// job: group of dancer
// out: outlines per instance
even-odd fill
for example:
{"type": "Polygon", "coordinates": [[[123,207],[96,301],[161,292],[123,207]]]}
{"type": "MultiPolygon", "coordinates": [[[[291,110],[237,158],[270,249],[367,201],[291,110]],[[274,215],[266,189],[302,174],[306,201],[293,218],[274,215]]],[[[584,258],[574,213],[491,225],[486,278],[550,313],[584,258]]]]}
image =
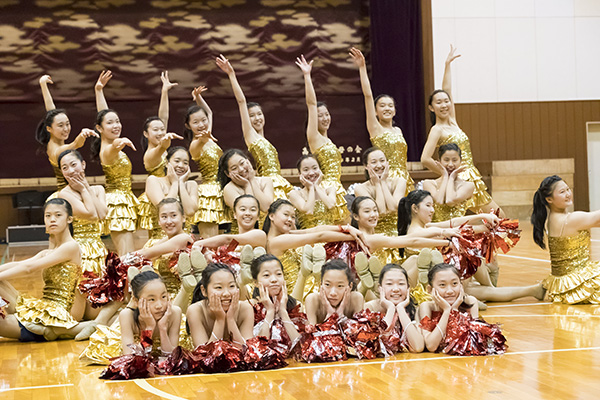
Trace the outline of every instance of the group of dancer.
{"type": "Polygon", "coordinates": [[[116,379],[172,374],[276,368],[284,366],[289,355],[306,362],[343,360],[349,355],[370,359],[403,351],[436,351],[459,355],[503,354],[507,346],[499,327],[478,318],[485,301],[509,301],[526,296],[566,303],[600,303],[600,264],[589,259],[590,227],[600,226],[600,212],[569,212],[573,195],[565,182],[555,175],[544,180],[535,194],[532,219],[536,244],[550,247],[552,275],[542,283],[521,287],[497,287],[498,273],[497,252],[510,250],[519,240],[518,221],[508,220],[489,194],[474,164],[468,137],[457,124],[451,93],[451,64],[458,56],[452,47],[446,62],[442,89],[434,91],[428,102],[433,124],[422,155],[422,164],[440,176],[415,185],[406,168],[407,146],[399,127],[394,125],[395,101],[390,95],[373,96],[363,54],[353,47],[349,55],[358,69],[365,102],[367,127],[373,146],[363,152],[366,180],[356,185],[350,205],[341,178],[341,154],[327,135],[332,119],[326,104],[318,102],[311,79],[312,63],[301,56],[295,61],[304,77],[308,119],[306,132],[310,153],[299,158],[297,165],[301,188],[294,187],[282,176],[277,151],[265,137],[265,116],[259,103],[247,102],[232,65],[222,54],[215,63],[228,76],[239,108],[243,134],[251,159],[243,149],[221,149],[212,131],[213,113],[201,94],[207,89],[201,85],[191,91],[195,104],[186,111],[183,135],[168,132],[168,93],[175,85],[164,72],[158,115],[145,120],[141,144],[148,176],[144,193],[136,198],[131,191],[131,164],[124,149],[137,150],[133,142],[122,135],[118,113],[109,107],[102,91],[113,75],[103,71],[95,86],[98,115],[93,129],[83,129],[73,142],[67,143],[71,128],[66,111],[55,107],[48,86],[52,80],[47,74],[39,80],[47,112],[36,133],[57,176],[58,189],[44,205],[44,218],[51,246],[34,257],[0,266],[0,336],[27,341],[43,341],[61,338],[90,339],[80,358],[91,363],[110,363],[102,377],[116,379]],[[6,281],[43,269],[44,289],[41,300],[22,296],[6,281]],[[107,185],[90,186],[85,176],[86,162],[77,150],[90,140],[93,158],[101,163],[107,185]],[[134,249],[134,232],[147,229],[149,239],[142,249],[134,249]],[[201,177],[198,182],[190,179],[190,159],[196,162],[201,177]],[[116,252],[108,252],[100,236],[110,234],[116,252]],[[219,226],[231,223],[230,233],[219,233],[219,226]],[[188,147],[170,146],[173,140],[186,142],[188,147]]]}

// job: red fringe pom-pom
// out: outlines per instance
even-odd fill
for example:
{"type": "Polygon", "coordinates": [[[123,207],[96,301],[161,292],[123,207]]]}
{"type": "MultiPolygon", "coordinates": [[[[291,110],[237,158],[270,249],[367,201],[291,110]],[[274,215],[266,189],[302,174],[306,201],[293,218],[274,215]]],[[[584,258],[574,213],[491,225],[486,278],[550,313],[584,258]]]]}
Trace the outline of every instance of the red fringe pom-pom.
{"type": "Polygon", "coordinates": [[[295,357],[309,363],[314,362],[325,362],[345,360],[347,358],[346,351],[346,347],[340,330],[338,326],[338,314],[334,314],[322,323],[315,326],[310,325],[306,327],[306,332],[302,335],[298,352],[295,357]]]}
{"type": "Polygon", "coordinates": [[[192,352],[179,346],[178,345],[165,360],[159,363],[161,370],[167,375],[180,375],[202,373],[202,359],[192,352]]]}
{"type": "Polygon", "coordinates": [[[92,271],[84,271],[83,278],[79,284],[79,289],[82,293],[86,293],[88,300],[94,308],[100,307],[112,301],[123,301],[125,291],[127,287],[127,270],[129,265],[124,264],[116,253],[109,252],[106,258],[104,274],[100,277],[92,271]]]}
{"type": "Polygon", "coordinates": [[[344,261],[349,266],[352,271],[354,275],[355,279],[359,279],[356,271],[354,262],[356,253],[361,251],[358,245],[355,241],[344,241],[342,242],[331,242],[327,243],[323,246],[326,252],[326,259],[329,260],[338,258],[344,261]]]}
{"type": "Polygon", "coordinates": [[[383,319],[381,313],[374,313],[367,309],[356,313],[352,318],[347,318],[341,321],[340,325],[347,345],[353,347],[359,359],[365,358],[370,359],[376,358],[381,351],[379,336],[386,331],[387,325],[383,319]]]}
{"type": "Polygon", "coordinates": [[[459,272],[462,280],[466,279],[474,275],[481,264],[481,244],[475,237],[472,226],[464,225],[460,227],[461,237],[453,237],[451,240],[453,246],[449,246],[442,249],[442,253],[446,263],[454,265],[459,272]]]}
{"type": "Polygon", "coordinates": [[[521,231],[519,228],[519,221],[517,220],[502,219],[497,226],[493,227],[489,232],[479,234],[481,242],[481,248],[483,255],[488,263],[492,262],[495,254],[500,250],[505,254],[517,244],[520,239],[521,231]]]}
{"type": "Polygon", "coordinates": [[[281,342],[276,340],[268,339],[262,336],[258,336],[250,339],[246,341],[246,345],[244,349],[244,362],[246,365],[247,369],[258,370],[264,370],[282,368],[288,365],[285,360],[288,352],[288,346],[281,342]]]}
{"type": "Polygon", "coordinates": [[[243,370],[244,366],[243,355],[241,350],[231,343],[221,340],[208,343],[203,345],[199,345],[194,351],[194,356],[199,357],[202,361],[202,370],[206,373],[222,373],[243,370]]]}

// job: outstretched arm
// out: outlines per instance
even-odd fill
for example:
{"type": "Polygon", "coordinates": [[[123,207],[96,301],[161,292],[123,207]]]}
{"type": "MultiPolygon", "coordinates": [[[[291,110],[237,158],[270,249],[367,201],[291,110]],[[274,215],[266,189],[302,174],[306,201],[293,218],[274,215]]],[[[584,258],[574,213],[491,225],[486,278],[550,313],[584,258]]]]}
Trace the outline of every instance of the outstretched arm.
{"type": "Polygon", "coordinates": [[[361,51],[353,47],[351,48],[349,53],[352,58],[355,65],[359,68],[360,80],[365,102],[366,120],[367,128],[371,138],[376,137],[380,134],[382,129],[381,125],[377,119],[374,99],[366,66],[366,62],[364,56],[361,51]]]}
{"type": "Polygon", "coordinates": [[[313,61],[307,62],[303,55],[302,55],[296,59],[296,64],[301,70],[303,74],[305,85],[305,94],[308,113],[308,121],[306,134],[310,149],[311,152],[314,152],[322,146],[326,141],[322,135],[318,132],[318,116],[317,99],[311,77],[311,73],[313,61]]]}
{"type": "Polygon", "coordinates": [[[227,74],[231,84],[233,92],[238,104],[242,126],[243,135],[247,147],[250,147],[254,142],[260,138],[260,136],[252,126],[248,110],[245,96],[242,89],[237,80],[235,72],[228,59],[227,59],[222,54],[216,58],[216,65],[227,74]]]}
{"type": "Polygon", "coordinates": [[[80,248],[76,241],[69,241],[52,250],[46,252],[41,256],[36,256],[29,259],[17,262],[13,262],[5,264],[0,267],[0,281],[6,280],[21,276],[25,276],[37,271],[65,262],[80,262],[80,248]]]}
{"type": "Polygon", "coordinates": [[[46,111],[52,110],[57,108],[54,103],[49,89],[47,84],[53,84],[52,78],[48,75],[44,75],[40,78],[39,82],[41,89],[46,111]]]}
{"type": "Polygon", "coordinates": [[[95,92],[97,111],[99,112],[109,108],[103,92],[103,89],[108,82],[112,77],[112,73],[109,69],[105,71],[102,71],[95,85],[95,92]]]}

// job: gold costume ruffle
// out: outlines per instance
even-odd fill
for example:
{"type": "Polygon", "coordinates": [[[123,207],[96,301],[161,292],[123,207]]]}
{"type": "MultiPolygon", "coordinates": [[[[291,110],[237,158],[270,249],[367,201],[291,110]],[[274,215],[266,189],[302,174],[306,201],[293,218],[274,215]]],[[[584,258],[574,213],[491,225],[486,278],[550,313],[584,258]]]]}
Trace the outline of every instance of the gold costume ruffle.
{"type": "Polygon", "coordinates": [[[382,248],[372,252],[372,256],[374,256],[378,258],[380,262],[384,265],[391,263],[399,264],[401,263],[401,259],[399,254],[399,250],[396,248],[382,248]]]}
{"type": "Polygon", "coordinates": [[[551,274],[544,282],[544,286],[547,290],[549,298],[553,301],[569,304],[583,303],[600,304],[600,262],[590,260],[590,232],[586,230],[571,236],[563,237],[548,237],[548,245],[550,252],[552,270],[551,274]]]}
{"type": "Polygon", "coordinates": [[[181,281],[178,275],[175,274],[170,268],[170,262],[172,255],[168,254],[169,255],[164,255],[156,259],[153,263],[155,269],[163,280],[166,286],[168,292],[172,299],[177,295],[181,287],[181,281]]]}
{"type": "Polygon", "coordinates": [[[432,299],[431,295],[427,292],[421,283],[417,283],[416,287],[410,288],[410,294],[411,296],[418,305],[427,301],[431,301],[432,299]]]}
{"type": "Polygon", "coordinates": [[[407,144],[402,134],[395,130],[388,130],[376,137],[371,137],[372,144],[383,151],[389,164],[389,178],[399,177],[406,180],[406,194],[415,189],[414,188],[414,182],[407,169],[407,144]]]}
{"type": "Polygon", "coordinates": [[[277,150],[275,148],[270,142],[263,137],[261,137],[248,147],[248,149],[255,160],[258,176],[271,178],[273,182],[275,199],[287,199],[287,194],[294,188],[286,179],[282,177],[280,164],[277,150]]]}
{"type": "Polygon", "coordinates": [[[81,266],[82,272],[90,271],[102,276],[102,271],[105,264],[105,260],[108,253],[106,248],[101,238],[101,232],[102,226],[99,220],[93,221],[78,218],[73,218],[73,237],[79,244],[81,251],[81,266]]]}
{"type": "Polygon", "coordinates": [[[289,294],[291,294],[294,288],[298,275],[300,268],[303,248],[298,248],[294,249],[287,249],[279,258],[283,266],[283,270],[287,288],[289,294]]]}
{"type": "Polygon", "coordinates": [[[59,191],[68,186],[68,183],[65,178],[60,167],[49,159],[49,161],[53,169],[57,182],[57,190],[59,191]]]}
{"type": "Polygon", "coordinates": [[[29,297],[20,296],[17,301],[16,310],[16,317],[23,324],[29,323],[53,327],[63,327],[68,329],[73,327],[78,324],[71,316],[70,311],[74,300],[76,287],[81,274],[81,270],[80,266],[70,263],[61,263],[54,266],[47,268],[43,271],[43,275],[44,285],[42,299],[37,299],[29,297]]]}
{"type": "MultiPolygon", "coordinates": [[[[158,226],[158,222],[156,212],[153,213],[153,208],[155,212],[155,207],[148,198],[145,191],[138,198],[139,204],[137,210],[137,229],[151,230],[158,226]]],[[[166,155],[163,155],[160,163],[154,168],[150,169],[146,169],[148,176],[153,176],[162,177],[166,176],[166,163],[167,165],[166,155]]]]}
{"type": "Polygon", "coordinates": [[[202,182],[198,186],[198,210],[193,218],[194,224],[202,222],[207,223],[220,224],[229,222],[224,207],[223,193],[219,183],[217,182],[218,164],[219,160],[223,153],[222,149],[216,144],[209,142],[203,148],[199,158],[194,159],[202,176],[202,182]]]}
{"type": "Polygon", "coordinates": [[[447,221],[456,218],[463,217],[468,209],[468,200],[455,205],[444,204],[440,204],[434,203],[434,213],[432,218],[432,222],[438,222],[447,221]]]}
{"type": "Polygon", "coordinates": [[[297,210],[297,214],[298,222],[302,230],[303,229],[309,229],[321,225],[334,225],[333,215],[326,207],[324,203],[320,200],[316,200],[312,214],[308,214],[301,211],[302,210],[297,210]]]}
{"type": "Polygon", "coordinates": [[[326,143],[319,147],[314,153],[316,159],[323,174],[323,179],[321,185],[325,188],[334,187],[336,191],[336,205],[329,211],[334,224],[341,224],[346,223],[350,214],[347,206],[347,202],[345,197],[346,191],[341,182],[341,174],[342,158],[338,149],[328,137],[326,143]]]}
{"type": "Polygon", "coordinates": [[[383,234],[386,236],[393,237],[398,236],[397,219],[397,212],[390,212],[385,214],[380,214],[377,224],[375,228],[375,233],[383,234]]]}
{"type": "Polygon", "coordinates": [[[108,211],[105,221],[104,230],[119,232],[128,231],[132,232],[136,230],[138,200],[133,194],[131,190],[131,162],[125,153],[121,151],[118,159],[113,165],[102,165],[103,170],[106,178],[106,199],[108,211]]]}
{"type": "Polygon", "coordinates": [[[468,200],[466,207],[468,209],[483,206],[489,204],[493,199],[487,191],[487,187],[483,181],[480,173],[474,164],[473,157],[468,136],[461,130],[450,134],[447,139],[439,141],[436,150],[442,145],[453,143],[457,144],[461,150],[461,166],[465,166],[465,170],[459,174],[460,178],[466,181],[473,182],[475,186],[475,189],[472,198],[468,200]]]}

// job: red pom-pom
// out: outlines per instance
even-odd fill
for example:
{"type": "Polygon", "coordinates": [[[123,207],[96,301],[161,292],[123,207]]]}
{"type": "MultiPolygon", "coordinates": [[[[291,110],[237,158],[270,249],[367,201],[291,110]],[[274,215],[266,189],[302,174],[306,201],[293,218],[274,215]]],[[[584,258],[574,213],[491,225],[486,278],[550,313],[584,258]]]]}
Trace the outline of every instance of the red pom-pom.
{"type": "Polygon", "coordinates": [[[331,242],[327,243],[323,246],[326,252],[326,259],[329,260],[338,258],[343,260],[350,268],[354,275],[355,279],[358,279],[358,275],[357,275],[354,262],[356,253],[357,253],[361,250],[356,242],[357,241],[345,241],[343,242],[331,242]]]}
{"type": "Polygon", "coordinates": [[[460,278],[464,280],[474,275],[481,264],[481,244],[475,237],[472,226],[463,224],[460,229],[461,237],[453,237],[451,240],[453,246],[449,246],[442,249],[443,256],[446,263],[454,265],[460,274],[460,278]]]}
{"type": "Polygon", "coordinates": [[[198,346],[193,353],[202,360],[202,370],[206,373],[222,373],[236,371],[244,369],[243,355],[241,350],[231,343],[221,340],[198,346]]]}
{"type": "Polygon", "coordinates": [[[178,345],[165,360],[159,363],[161,370],[167,375],[175,375],[194,374],[202,372],[202,360],[197,355],[190,351],[179,346],[178,345]]]}
{"type": "Polygon", "coordinates": [[[337,314],[333,314],[324,322],[315,326],[310,325],[306,327],[306,332],[313,332],[311,333],[304,333],[301,338],[298,352],[295,357],[309,363],[314,362],[324,362],[345,360],[347,358],[346,353],[346,347],[340,330],[338,326],[338,318],[337,314]]]}
{"type": "Polygon", "coordinates": [[[285,360],[288,352],[288,348],[284,343],[261,336],[248,339],[244,351],[244,362],[248,369],[259,370],[275,369],[287,366],[287,362],[285,360]]]}

